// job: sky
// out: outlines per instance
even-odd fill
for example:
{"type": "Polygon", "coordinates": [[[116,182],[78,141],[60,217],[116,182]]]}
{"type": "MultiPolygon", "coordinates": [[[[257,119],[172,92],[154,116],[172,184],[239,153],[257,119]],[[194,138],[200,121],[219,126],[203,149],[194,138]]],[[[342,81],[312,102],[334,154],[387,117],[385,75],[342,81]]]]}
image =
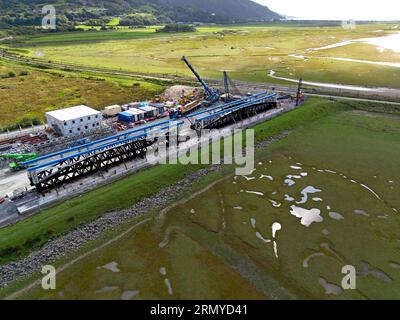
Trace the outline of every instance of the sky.
{"type": "Polygon", "coordinates": [[[267,6],[272,10],[283,15],[308,19],[319,19],[323,20],[327,19],[342,20],[354,19],[355,20],[400,20],[400,0],[252,0],[267,6]]]}

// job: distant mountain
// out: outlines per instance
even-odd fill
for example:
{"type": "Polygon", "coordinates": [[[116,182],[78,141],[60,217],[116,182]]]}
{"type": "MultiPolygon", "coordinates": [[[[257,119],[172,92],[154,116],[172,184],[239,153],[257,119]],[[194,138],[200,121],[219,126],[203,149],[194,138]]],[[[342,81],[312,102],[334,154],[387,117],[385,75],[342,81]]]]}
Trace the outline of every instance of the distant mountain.
{"type": "Polygon", "coordinates": [[[281,18],[278,14],[273,12],[266,7],[249,0],[151,0],[151,2],[162,8],[166,9],[169,17],[175,21],[194,22],[192,21],[211,22],[236,22],[259,21],[265,21],[281,18]]]}
{"type": "MultiPolygon", "coordinates": [[[[53,5],[56,7],[60,25],[70,25],[88,22],[93,25],[103,20],[105,24],[112,17],[119,17],[126,20],[128,25],[145,25],[157,23],[188,22],[224,23],[268,21],[282,18],[278,14],[261,5],[249,0],[53,0],[53,5]]],[[[33,26],[39,24],[42,18],[41,9],[44,5],[50,5],[52,1],[44,0],[0,0],[0,29],[9,26],[33,26]]]]}

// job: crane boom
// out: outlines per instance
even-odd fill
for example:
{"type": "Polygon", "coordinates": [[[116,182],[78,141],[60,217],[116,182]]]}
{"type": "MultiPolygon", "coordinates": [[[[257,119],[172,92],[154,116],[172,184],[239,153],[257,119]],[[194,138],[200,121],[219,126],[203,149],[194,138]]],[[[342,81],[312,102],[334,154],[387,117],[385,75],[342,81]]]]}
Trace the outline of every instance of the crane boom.
{"type": "Polygon", "coordinates": [[[182,58],[182,61],[184,61],[188,67],[196,77],[203,87],[206,93],[207,97],[206,101],[209,103],[211,103],[215,102],[219,99],[220,95],[219,91],[217,91],[212,88],[203,80],[190,63],[184,55],[182,58]]]}
{"type": "Polygon", "coordinates": [[[227,101],[230,101],[230,97],[229,82],[228,75],[226,71],[223,71],[224,80],[225,94],[226,95],[225,98],[227,101]]]}

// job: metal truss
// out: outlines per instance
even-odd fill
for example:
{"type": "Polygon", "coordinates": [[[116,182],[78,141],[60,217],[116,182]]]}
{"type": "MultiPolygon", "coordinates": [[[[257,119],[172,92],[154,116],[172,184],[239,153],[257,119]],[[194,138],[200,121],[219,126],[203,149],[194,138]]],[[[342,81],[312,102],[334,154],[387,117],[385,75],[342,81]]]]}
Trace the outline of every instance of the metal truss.
{"type": "Polygon", "coordinates": [[[201,124],[201,128],[197,127],[196,129],[214,129],[223,127],[234,123],[239,122],[247,118],[249,118],[258,114],[277,107],[277,102],[264,102],[262,103],[256,104],[249,107],[244,108],[232,111],[219,116],[219,117],[198,123],[197,125],[201,124]]]}
{"type": "Polygon", "coordinates": [[[107,172],[109,168],[120,164],[127,161],[139,159],[144,159],[147,151],[157,140],[157,138],[150,140],[143,138],[136,140],[130,141],[112,148],[83,155],[78,155],[75,157],[62,161],[55,166],[38,173],[32,172],[29,177],[32,186],[35,186],[38,192],[42,192],[73,181],[96,172],[107,172]]]}

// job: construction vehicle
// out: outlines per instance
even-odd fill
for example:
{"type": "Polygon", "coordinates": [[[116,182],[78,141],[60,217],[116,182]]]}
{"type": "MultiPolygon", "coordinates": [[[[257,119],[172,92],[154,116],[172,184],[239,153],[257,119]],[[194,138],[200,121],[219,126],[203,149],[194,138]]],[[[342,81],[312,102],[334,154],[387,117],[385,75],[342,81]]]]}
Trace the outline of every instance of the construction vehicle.
{"type": "Polygon", "coordinates": [[[156,95],[152,100],[153,103],[161,103],[162,101],[162,97],[161,99],[160,95],[156,95]]]}
{"type": "Polygon", "coordinates": [[[169,113],[171,119],[177,119],[187,115],[201,108],[202,104],[199,100],[195,100],[183,106],[179,106],[175,108],[171,108],[169,113]]]}
{"type": "Polygon", "coordinates": [[[4,154],[0,155],[0,158],[6,159],[10,159],[13,161],[9,164],[9,168],[13,170],[13,171],[17,171],[21,170],[25,168],[23,165],[21,165],[22,162],[29,161],[37,158],[38,156],[37,154],[33,153],[31,154],[4,154]]]}
{"type": "Polygon", "coordinates": [[[203,102],[204,106],[209,106],[218,101],[219,101],[220,97],[220,91],[212,88],[203,80],[186,58],[187,57],[183,56],[182,59],[196,77],[204,89],[206,94],[206,98],[203,102]]]}

